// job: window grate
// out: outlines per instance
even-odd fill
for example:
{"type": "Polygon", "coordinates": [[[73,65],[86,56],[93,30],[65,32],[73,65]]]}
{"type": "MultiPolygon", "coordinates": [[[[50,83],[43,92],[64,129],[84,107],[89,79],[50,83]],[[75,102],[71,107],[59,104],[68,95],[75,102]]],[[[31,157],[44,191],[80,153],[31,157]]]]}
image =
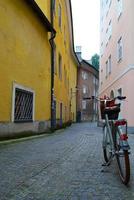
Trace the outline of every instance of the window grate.
{"type": "Polygon", "coordinates": [[[33,119],[33,93],[31,92],[16,88],[15,93],[15,104],[14,117],[14,121],[17,122],[22,122],[26,121],[24,122],[32,121],[33,119]]]}

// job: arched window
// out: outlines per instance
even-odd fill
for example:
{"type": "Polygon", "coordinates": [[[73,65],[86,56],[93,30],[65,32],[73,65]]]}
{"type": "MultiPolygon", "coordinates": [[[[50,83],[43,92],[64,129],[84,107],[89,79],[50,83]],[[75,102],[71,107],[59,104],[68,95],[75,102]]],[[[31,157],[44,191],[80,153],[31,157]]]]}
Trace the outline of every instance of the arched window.
{"type": "Polygon", "coordinates": [[[110,93],[110,97],[111,99],[114,98],[114,93],[113,89],[110,93]]]}

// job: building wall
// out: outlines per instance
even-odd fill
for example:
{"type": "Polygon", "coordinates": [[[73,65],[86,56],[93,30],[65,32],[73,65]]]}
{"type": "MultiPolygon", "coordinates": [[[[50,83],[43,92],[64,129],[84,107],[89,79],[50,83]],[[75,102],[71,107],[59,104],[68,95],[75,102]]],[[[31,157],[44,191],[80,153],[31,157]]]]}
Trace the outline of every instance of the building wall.
{"type": "Polygon", "coordinates": [[[97,107],[97,103],[96,101],[91,99],[92,100],[85,99],[87,98],[98,95],[98,83],[99,85],[98,76],[98,72],[89,65],[87,65],[83,62],[81,62],[81,67],[80,65],[78,69],[78,73],[77,88],[78,88],[77,93],[77,115],[80,111],[81,115],[81,120],[84,121],[93,121],[97,120],[97,112],[98,108],[97,107]],[[86,87],[87,89],[86,93],[84,95],[83,91],[83,87],[86,87]],[[83,77],[83,73],[86,73],[87,77],[85,80],[83,77]],[[86,104],[84,109],[83,107],[83,100],[86,104]]]}
{"type": "MultiPolygon", "coordinates": [[[[34,120],[38,122],[39,121],[50,121],[50,77],[51,73],[50,68],[50,45],[48,39],[48,32],[43,25],[39,20],[36,15],[27,4],[23,1],[18,1],[16,0],[12,1],[8,0],[0,1],[0,42],[1,46],[0,51],[0,69],[1,73],[0,78],[2,84],[0,84],[0,91],[1,95],[0,102],[0,121],[5,123],[10,123],[12,120],[12,104],[13,88],[14,84],[18,84],[21,86],[31,89],[35,93],[34,120]]],[[[34,129],[32,126],[28,129],[32,130],[34,129]]],[[[4,130],[6,131],[6,127],[4,130]]]]}
{"type": "MultiPolygon", "coordinates": [[[[55,7],[53,11],[53,24],[54,28],[56,31],[56,37],[54,41],[55,42],[56,50],[55,70],[54,83],[54,96],[56,103],[56,115],[57,123],[60,119],[60,105],[62,102],[62,122],[66,122],[70,120],[76,121],[76,94],[73,93],[73,98],[71,93],[75,90],[76,86],[77,72],[77,67],[78,63],[74,55],[73,48],[73,44],[72,31],[73,27],[71,25],[71,18],[70,1],[57,0],[56,2],[55,0],[55,7]],[[62,78],[60,78],[59,69],[59,54],[61,55],[62,59],[62,78]],[[61,28],[59,25],[59,5],[61,8],[61,28]]],[[[36,1],[47,17],[50,19],[50,2],[52,2],[47,0],[45,4],[43,0],[36,0],[36,1]]]]}
{"type": "MultiPolygon", "coordinates": [[[[37,133],[45,131],[48,128],[50,128],[51,112],[51,47],[49,42],[50,34],[43,24],[35,11],[33,11],[29,4],[24,1],[18,1],[16,0],[12,1],[6,0],[0,3],[0,26],[1,30],[0,35],[0,42],[1,46],[0,53],[0,63],[1,75],[0,79],[2,83],[0,86],[0,91],[2,95],[0,99],[0,133],[6,135],[10,134],[10,136],[15,133],[32,131],[37,133]],[[33,122],[14,123],[15,101],[15,88],[17,87],[22,90],[26,90],[33,93],[33,122]]],[[[57,33],[55,40],[54,40],[56,48],[55,64],[54,87],[54,94],[56,113],[56,117],[57,123],[67,122],[71,120],[75,121],[76,117],[76,95],[72,97],[72,92],[76,87],[77,61],[73,49],[73,43],[71,21],[71,13],[69,1],[56,1],[54,13],[54,27],[57,33]],[[61,75],[59,71],[59,55],[62,57],[61,75]],[[61,28],[59,25],[59,4],[61,8],[61,28]]],[[[44,2],[40,0],[35,1],[50,21],[50,1],[44,2]]]]}
{"type": "MultiPolygon", "coordinates": [[[[120,16],[118,16],[117,1],[111,1],[111,4],[107,10],[109,11],[105,13],[104,9],[106,5],[102,8],[101,6],[101,52],[103,52],[101,56],[100,82],[100,96],[103,96],[105,94],[110,95],[112,89],[116,97],[117,94],[118,96],[118,91],[121,87],[122,91],[122,95],[127,96],[127,101],[123,103],[121,116],[128,119],[128,122],[129,126],[134,126],[134,112],[131,108],[132,106],[131,102],[134,101],[134,97],[131,91],[131,85],[133,85],[132,75],[133,73],[134,59],[133,52],[134,40],[133,35],[134,31],[133,22],[132,20],[134,16],[133,11],[134,2],[130,0],[131,1],[128,1],[122,0],[122,11],[120,16]],[[122,38],[122,42],[123,54],[122,59],[118,62],[117,45],[118,41],[121,36],[122,38]],[[108,43],[106,46],[106,31],[109,25],[110,20],[111,20],[112,26],[111,36],[109,40],[108,39],[108,43]],[[111,72],[106,76],[106,62],[108,58],[111,54],[111,72]],[[103,17],[103,23],[102,20],[102,15],[103,17]]],[[[101,0],[101,4],[102,6],[102,2],[101,0]]]]}

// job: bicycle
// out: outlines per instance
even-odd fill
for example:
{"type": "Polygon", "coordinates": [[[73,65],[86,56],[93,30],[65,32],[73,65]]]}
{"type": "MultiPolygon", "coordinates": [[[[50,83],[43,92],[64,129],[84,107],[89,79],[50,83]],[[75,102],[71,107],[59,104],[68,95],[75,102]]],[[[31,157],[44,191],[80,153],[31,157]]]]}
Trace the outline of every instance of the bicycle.
{"type": "Polygon", "coordinates": [[[117,161],[119,172],[122,182],[126,185],[127,185],[130,179],[130,160],[129,162],[130,147],[128,143],[127,124],[127,120],[125,119],[118,119],[118,117],[120,110],[120,103],[116,104],[115,101],[117,99],[121,101],[127,98],[119,96],[112,99],[108,99],[104,98],[105,99],[100,99],[100,105],[101,117],[103,121],[104,119],[103,134],[103,140],[102,144],[103,150],[104,159],[106,163],[104,165],[108,166],[110,165],[113,158],[115,156],[117,161]]]}
{"type": "Polygon", "coordinates": [[[112,99],[110,99],[106,97],[98,99],[97,97],[94,96],[86,98],[83,99],[90,100],[94,100],[96,99],[99,103],[100,101],[100,110],[101,118],[103,121],[103,138],[102,145],[104,158],[105,162],[102,166],[109,166],[115,155],[117,161],[120,177],[123,183],[126,185],[129,183],[130,179],[130,160],[129,162],[130,147],[128,143],[127,124],[127,120],[125,119],[118,119],[119,114],[121,110],[120,109],[120,103],[114,103],[117,99],[121,101],[126,99],[126,97],[120,96],[118,96],[112,99]]]}

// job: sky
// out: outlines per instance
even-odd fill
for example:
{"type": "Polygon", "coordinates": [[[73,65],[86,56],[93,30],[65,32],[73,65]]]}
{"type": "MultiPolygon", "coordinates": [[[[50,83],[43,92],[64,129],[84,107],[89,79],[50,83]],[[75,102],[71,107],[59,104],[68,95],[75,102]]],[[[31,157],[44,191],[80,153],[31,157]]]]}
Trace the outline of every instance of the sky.
{"type": "Polygon", "coordinates": [[[71,0],[72,4],[72,8],[74,31],[74,40],[75,46],[82,46],[82,58],[88,60],[90,60],[92,56],[96,53],[100,54],[99,53],[99,49],[100,41],[99,42],[100,32],[100,10],[99,6],[100,0],[71,0]]]}

